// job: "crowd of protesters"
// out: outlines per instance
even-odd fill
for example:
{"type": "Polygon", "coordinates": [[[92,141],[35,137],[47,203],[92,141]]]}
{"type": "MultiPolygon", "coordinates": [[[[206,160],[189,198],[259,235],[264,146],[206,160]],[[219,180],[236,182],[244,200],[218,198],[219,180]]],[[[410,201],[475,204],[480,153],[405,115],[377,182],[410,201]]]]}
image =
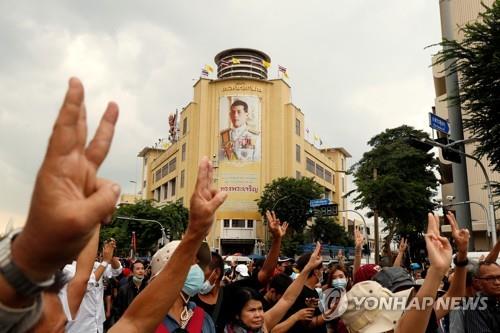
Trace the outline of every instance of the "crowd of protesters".
{"type": "Polygon", "coordinates": [[[306,332],[496,332],[500,324],[500,268],[497,261],[500,250],[500,243],[495,244],[489,255],[479,261],[468,260],[469,231],[458,227],[454,216],[450,212],[446,217],[453,233],[450,240],[440,235],[440,218],[430,213],[425,238],[428,263],[424,265],[414,264],[404,268],[406,241],[401,240],[397,257],[384,268],[374,264],[361,265],[362,234],[356,230],[353,265],[340,253],[335,263],[324,262],[319,242],[314,250],[294,258],[280,258],[281,243],[289,225],[280,222],[273,212],[266,212],[272,243],[264,259],[249,263],[227,263],[203,241],[213,225],[215,212],[228,196],[213,186],[213,168],[207,157],[201,160],[196,183],[190,202],[189,224],[182,239],[171,241],[156,252],[149,262],[138,260],[121,262],[114,256],[117,244],[110,238],[98,252],[100,225],[110,221],[120,190],[116,184],[97,177],[97,172],[110,147],[118,114],[117,104],[109,103],[93,138],[88,145],[83,87],[77,79],[71,79],[67,93],[54,127],[45,158],[37,177],[27,222],[23,230],[10,233],[0,241],[0,332],[187,332],[191,333],[306,332]]]}

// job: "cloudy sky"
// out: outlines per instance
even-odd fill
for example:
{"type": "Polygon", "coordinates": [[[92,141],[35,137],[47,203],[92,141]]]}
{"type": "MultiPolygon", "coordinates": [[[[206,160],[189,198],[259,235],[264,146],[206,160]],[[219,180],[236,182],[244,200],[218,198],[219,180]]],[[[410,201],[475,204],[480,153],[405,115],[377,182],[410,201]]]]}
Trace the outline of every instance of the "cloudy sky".
{"type": "Polygon", "coordinates": [[[343,146],[353,155],[352,164],[366,151],[369,138],[387,128],[407,124],[427,130],[427,114],[435,101],[429,56],[436,50],[423,48],[440,40],[439,1],[405,0],[308,0],[255,0],[113,1],[109,0],[67,1],[62,0],[26,1],[0,0],[0,39],[2,47],[0,54],[0,170],[2,177],[0,196],[0,232],[11,217],[18,224],[22,224],[26,216],[35,175],[44,153],[50,132],[70,76],[78,76],[84,82],[90,128],[92,132],[108,100],[115,100],[120,104],[121,114],[112,150],[101,170],[101,175],[119,182],[125,192],[133,192],[134,186],[128,181],[137,179],[140,164],[136,156],[140,149],[167,135],[167,118],[169,113],[188,104],[192,96],[192,87],[204,64],[213,64],[214,55],[225,48],[248,47],[264,51],[272,57],[271,78],[275,77],[278,63],[288,68],[294,104],[301,108],[306,117],[306,126],[319,135],[327,146],[343,146]]]}

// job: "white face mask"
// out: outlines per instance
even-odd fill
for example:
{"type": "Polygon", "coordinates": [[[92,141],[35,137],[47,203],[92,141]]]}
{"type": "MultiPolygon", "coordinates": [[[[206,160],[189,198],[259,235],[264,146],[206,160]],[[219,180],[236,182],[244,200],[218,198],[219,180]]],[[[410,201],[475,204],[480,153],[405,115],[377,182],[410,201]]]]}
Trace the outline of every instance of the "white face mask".
{"type": "Polygon", "coordinates": [[[206,280],[203,284],[203,285],[199,293],[204,295],[210,293],[213,289],[215,286],[215,284],[210,284],[209,280],[206,280]]]}
{"type": "Polygon", "coordinates": [[[338,278],[340,279],[336,279],[332,280],[332,287],[335,288],[342,289],[346,287],[347,285],[347,279],[343,278],[338,278]]]}

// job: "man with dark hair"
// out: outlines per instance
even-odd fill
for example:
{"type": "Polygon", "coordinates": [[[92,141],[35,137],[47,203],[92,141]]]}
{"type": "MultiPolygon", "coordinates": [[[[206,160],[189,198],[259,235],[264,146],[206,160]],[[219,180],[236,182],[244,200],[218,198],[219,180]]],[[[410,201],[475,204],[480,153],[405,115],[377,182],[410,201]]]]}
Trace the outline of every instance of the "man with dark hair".
{"type": "Polygon", "coordinates": [[[132,272],[131,276],[129,276],[127,284],[124,285],[119,289],[117,297],[113,305],[113,311],[115,318],[113,319],[118,320],[132,302],[135,297],[146,287],[147,283],[144,278],[145,276],[145,270],[144,263],[140,260],[136,260],[132,265],[132,272]]]}
{"type": "MultiPolygon", "coordinates": [[[[319,295],[315,288],[317,285],[322,283],[322,264],[321,264],[309,273],[301,293],[297,298],[295,302],[284,318],[284,322],[289,320],[291,327],[284,330],[288,332],[297,333],[313,332],[316,333],[323,333],[327,332],[324,318],[322,316],[318,306],[319,304],[319,295]],[[314,313],[302,313],[304,308],[314,308],[314,313]]],[[[306,253],[299,257],[296,263],[297,269],[302,272],[302,271],[307,264],[312,254],[313,253],[306,253]]]]}
{"type": "Polygon", "coordinates": [[[264,312],[270,309],[282,296],[293,281],[288,275],[283,273],[273,276],[265,293],[263,296],[264,301],[263,302],[263,308],[264,312]]]}
{"type": "Polygon", "coordinates": [[[249,117],[248,104],[241,100],[236,100],[231,104],[229,116],[232,126],[221,131],[221,152],[225,159],[230,160],[240,160],[255,161],[260,159],[260,151],[259,132],[247,128],[247,122],[249,117]]]}
{"type": "Polygon", "coordinates": [[[211,260],[204,272],[205,274],[205,281],[202,290],[197,295],[192,298],[192,301],[202,308],[208,315],[210,315],[216,327],[222,304],[223,294],[223,289],[221,286],[221,281],[224,275],[224,262],[221,256],[215,252],[211,252],[211,260]]]}

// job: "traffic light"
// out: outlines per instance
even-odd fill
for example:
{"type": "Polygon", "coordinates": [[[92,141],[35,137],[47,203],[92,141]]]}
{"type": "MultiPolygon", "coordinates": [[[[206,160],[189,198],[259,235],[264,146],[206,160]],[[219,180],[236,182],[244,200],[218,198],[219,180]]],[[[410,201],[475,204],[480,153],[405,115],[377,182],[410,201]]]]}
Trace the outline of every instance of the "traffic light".
{"type": "Polygon", "coordinates": [[[433,147],[432,145],[423,141],[422,140],[422,139],[414,135],[410,135],[409,137],[404,140],[406,144],[410,145],[412,147],[422,151],[426,152],[430,151],[433,147]]]}
{"type": "Polygon", "coordinates": [[[314,216],[314,209],[312,208],[308,208],[306,212],[306,218],[310,218],[314,216]]]}
{"type": "MultiPolygon", "coordinates": [[[[446,160],[455,163],[461,163],[461,157],[459,153],[452,151],[451,150],[446,148],[442,148],[442,158],[446,160]]],[[[435,140],[437,142],[446,145],[450,144],[454,142],[455,141],[450,139],[446,136],[442,137],[440,137],[435,140]]]]}

